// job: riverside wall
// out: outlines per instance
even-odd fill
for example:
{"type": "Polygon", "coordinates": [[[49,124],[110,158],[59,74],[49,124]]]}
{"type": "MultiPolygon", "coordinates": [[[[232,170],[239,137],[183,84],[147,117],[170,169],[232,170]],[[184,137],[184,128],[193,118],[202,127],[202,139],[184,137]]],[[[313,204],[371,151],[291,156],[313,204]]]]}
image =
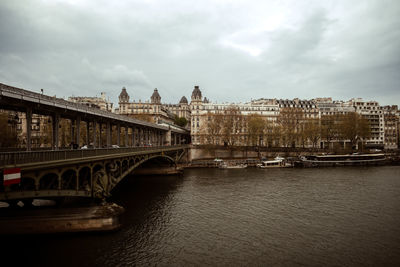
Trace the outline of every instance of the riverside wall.
{"type": "Polygon", "coordinates": [[[199,160],[208,160],[217,158],[226,159],[254,159],[269,158],[273,158],[277,156],[290,157],[296,157],[302,155],[309,155],[314,154],[320,152],[322,153],[323,151],[307,149],[289,149],[285,148],[279,149],[274,148],[274,149],[251,147],[214,147],[198,146],[194,146],[189,149],[188,155],[188,161],[191,162],[199,160]]]}

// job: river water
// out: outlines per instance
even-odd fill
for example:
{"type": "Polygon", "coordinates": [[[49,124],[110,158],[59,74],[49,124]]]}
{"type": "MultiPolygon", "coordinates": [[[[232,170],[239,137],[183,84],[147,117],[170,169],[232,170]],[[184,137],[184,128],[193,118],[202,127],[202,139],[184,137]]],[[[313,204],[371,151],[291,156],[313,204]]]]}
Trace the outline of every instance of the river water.
{"type": "Polygon", "coordinates": [[[199,169],[185,169],[183,177],[168,176],[164,177],[131,177],[123,182],[114,192],[113,201],[126,207],[123,229],[113,233],[10,237],[2,238],[1,252],[3,263],[5,258],[12,258],[14,263],[22,263],[39,266],[400,266],[400,167],[396,166],[358,167],[307,169],[199,169]]]}

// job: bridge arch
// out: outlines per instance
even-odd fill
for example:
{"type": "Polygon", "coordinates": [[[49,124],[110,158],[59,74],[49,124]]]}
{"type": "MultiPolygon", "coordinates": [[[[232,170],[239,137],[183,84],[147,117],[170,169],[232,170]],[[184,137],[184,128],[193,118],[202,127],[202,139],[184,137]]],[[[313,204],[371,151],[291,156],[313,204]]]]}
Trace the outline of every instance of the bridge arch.
{"type": "MultiPolygon", "coordinates": [[[[117,177],[114,176],[114,179],[110,177],[108,177],[108,187],[110,192],[120,181],[133,172],[133,171],[144,163],[156,158],[162,158],[166,159],[176,167],[176,164],[175,159],[167,155],[162,155],[156,154],[158,155],[152,155],[145,157],[138,157],[136,162],[134,158],[134,164],[132,165],[129,164],[127,169],[125,170],[122,169],[119,176],[117,177]]],[[[118,167],[122,168],[122,164],[118,167]]],[[[106,187],[106,185],[102,185],[102,187],[106,187]]]]}
{"type": "Polygon", "coordinates": [[[59,188],[59,173],[53,171],[50,171],[43,173],[39,180],[39,190],[49,190],[53,189],[55,190],[59,188]]]}
{"type": "Polygon", "coordinates": [[[77,170],[72,168],[65,170],[61,175],[61,189],[66,190],[76,190],[77,188],[77,178],[78,180],[77,170]]]}

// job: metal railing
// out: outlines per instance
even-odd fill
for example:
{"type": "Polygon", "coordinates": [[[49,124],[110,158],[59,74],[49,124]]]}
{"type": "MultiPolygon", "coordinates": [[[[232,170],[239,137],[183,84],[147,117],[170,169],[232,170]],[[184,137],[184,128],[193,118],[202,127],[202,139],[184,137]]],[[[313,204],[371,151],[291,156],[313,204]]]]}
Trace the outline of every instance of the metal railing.
{"type": "Polygon", "coordinates": [[[90,157],[103,156],[128,153],[139,152],[148,152],[143,154],[145,154],[157,151],[168,151],[186,148],[190,146],[187,145],[179,145],[175,146],[164,146],[142,147],[111,148],[91,149],[65,150],[30,151],[18,152],[0,152],[0,169],[6,166],[17,165],[29,163],[34,163],[54,161],[62,160],[87,158],[90,157]]]}

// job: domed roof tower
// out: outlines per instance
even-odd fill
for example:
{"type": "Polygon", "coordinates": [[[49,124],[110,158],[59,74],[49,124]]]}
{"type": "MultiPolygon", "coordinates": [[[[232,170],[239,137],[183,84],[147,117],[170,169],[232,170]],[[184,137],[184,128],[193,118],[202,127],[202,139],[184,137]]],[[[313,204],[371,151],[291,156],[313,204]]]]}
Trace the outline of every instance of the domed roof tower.
{"type": "Polygon", "coordinates": [[[121,92],[119,96],[119,101],[120,103],[129,102],[129,98],[130,98],[127,92],[125,87],[123,87],[121,92]]]}
{"type": "Polygon", "coordinates": [[[184,96],[183,95],[179,103],[180,104],[188,104],[188,102],[187,98],[184,96]]]}
{"type": "Polygon", "coordinates": [[[151,97],[151,103],[157,104],[161,104],[161,97],[158,92],[157,88],[155,88],[153,93],[151,97]]]}
{"type": "Polygon", "coordinates": [[[191,96],[191,100],[194,101],[202,101],[202,94],[199,88],[199,86],[194,86],[194,89],[191,96]]]}

